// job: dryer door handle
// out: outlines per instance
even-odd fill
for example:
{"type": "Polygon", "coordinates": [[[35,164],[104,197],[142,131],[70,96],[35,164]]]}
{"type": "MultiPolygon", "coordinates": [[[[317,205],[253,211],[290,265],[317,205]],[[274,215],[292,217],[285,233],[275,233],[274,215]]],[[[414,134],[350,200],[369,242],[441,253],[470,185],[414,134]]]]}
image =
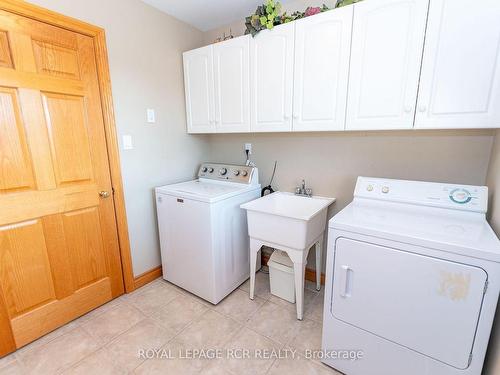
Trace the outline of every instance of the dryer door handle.
{"type": "Polygon", "coordinates": [[[352,293],[352,287],[353,271],[350,267],[346,265],[342,265],[341,268],[342,273],[341,274],[340,296],[344,298],[348,298],[351,297],[352,293]]]}

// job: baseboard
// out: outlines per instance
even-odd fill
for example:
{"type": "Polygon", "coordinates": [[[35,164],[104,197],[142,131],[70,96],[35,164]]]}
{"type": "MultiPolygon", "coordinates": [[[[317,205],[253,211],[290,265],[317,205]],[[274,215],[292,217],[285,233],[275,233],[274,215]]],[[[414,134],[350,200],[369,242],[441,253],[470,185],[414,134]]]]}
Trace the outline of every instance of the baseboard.
{"type": "Polygon", "coordinates": [[[134,278],[134,285],[135,289],[137,289],[149,283],[162,276],[162,267],[158,266],[134,278]]]}
{"type": "MultiPolygon", "coordinates": [[[[312,282],[316,283],[316,272],[314,269],[306,268],[305,273],[305,279],[312,282]]],[[[262,265],[267,265],[267,263],[269,259],[269,255],[263,254],[262,255],[262,265]]],[[[323,272],[321,275],[321,284],[324,285],[325,283],[325,275],[323,272]]]]}
{"type": "MultiPolygon", "coordinates": [[[[134,278],[134,284],[135,290],[149,283],[162,276],[162,267],[158,266],[134,278]]],[[[305,279],[312,282],[316,283],[316,272],[314,269],[306,268],[305,275],[305,279]]],[[[267,265],[268,259],[269,261],[269,256],[265,254],[262,254],[262,265],[267,265]]],[[[325,283],[325,275],[323,272],[321,275],[321,284],[324,285],[325,283]]]]}

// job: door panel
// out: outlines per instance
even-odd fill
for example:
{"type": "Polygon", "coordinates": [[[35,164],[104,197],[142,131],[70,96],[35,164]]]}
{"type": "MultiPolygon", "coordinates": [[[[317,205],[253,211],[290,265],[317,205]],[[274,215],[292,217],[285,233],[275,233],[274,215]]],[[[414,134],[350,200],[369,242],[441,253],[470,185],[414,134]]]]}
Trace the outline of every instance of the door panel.
{"type": "Polygon", "coordinates": [[[215,132],[214,95],[213,60],[213,46],[209,46],[186,52],[183,55],[184,77],[187,121],[188,133],[211,133],[215,132]]]}
{"type": "MultiPolygon", "coordinates": [[[[92,38],[9,13],[0,10],[0,64],[0,189],[0,319],[8,319],[11,332],[2,328],[0,341],[14,340],[18,348],[123,293],[123,284],[113,199],[100,199],[99,191],[112,191],[93,42],[92,38]]],[[[6,352],[0,345],[0,355],[6,352]]]]}
{"type": "Polygon", "coordinates": [[[271,131],[290,131],[292,122],[293,67],[294,61],[294,22],[276,27],[272,31],[264,30],[251,40],[251,109],[252,131],[262,132],[271,131]],[[271,61],[273,68],[269,69],[271,61]]]}
{"type": "Polygon", "coordinates": [[[349,6],[296,21],[294,90],[293,117],[293,131],[343,130],[345,123],[345,114],[347,95],[353,7],[349,6]]]}
{"type": "Polygon", "coordinates": [[[232,132],[246,132],[250,130],[250,94],[249,41],[250,35],[225,41],[217,44],[213,46],[214,60],[215,102],[215,111],[216,131],[229,133],[232,132]]]}
{"type": "Polygon", "coordinates": [[[12,59],[11,55],[9,42],[7,32],[3,31],[0,31],[0,67],[6,67],[11,68],[12,66],[12,59]]]}
{"type": "Polygon", "coordinates": [[[2,161],[0,165],[0,191],[5,192],[22,189],[30,189],[34,188],[33,170],[30,161],[30,157],[24,129],[21,118],[19,102],[16,91],[12,88],[0,87],[0,113],[2,114],[0,118],[0,160],[2,161]]]}
{"type": "Polygon", "coordinates": [[[335,318],[408,348],[460,369],[467,368],[474,341],[482,304],[487,275],[483,269],[476,267],[407,252],[354,240],[339,238],[335,245],[334,288],[332,311],[335,318]]]}
{"type": "Polygon", "coordinates": [[[346,129],[401,129],[413,127],[418,85],[422,55],[428,6],[428,0],[372,0],[355,4],[354,11],[353,32],[346,129]]]}
{"type": "Polygon", "coordinates": [[[63,219],[64,232],[66,237],[66,244],[71,250],[70,257],[74,278],[74,286],[78,289],[102,278],[106,276],[106,268],[101,233],[101,228],[98,211],[96,207],[92,207],[81,210],[66,213],[62,215],[63,219]]]}
{"type": "Polygon", "coordinates": [[[419,128],[475,128],[500,127],[500,46],[500,3],[495,0],[482,1],[480,6],[469,7],[469,2],[462,0],[431,0],[422,69],[417,112],[415,126],[419,128]]]}
{"type": "Polygon", "coordinates": [[[56,299],[52,281],[52,275],[45,242],[43,227],[41,220],[30,220],[25,222],[0,227],[0,247],[2,251],[0,266],[1,284],[10,317],[15,317],[32,308],[56,299]]]}
{"type": "Polygon", "coordinates": [[[38,40],[33,40],[33,48],[37,70],[40,73],[67,78],[80,79],[78,61],[78,50],[64,47],[38,40]]]}
{"type": "Polygon", "coordinates": [[[55,168],[56,177],[58,185],[75,182],[86,181],[92,181],[92,169],[89,142],[85,113],[84,98],[80,96],[48,93],[42,93],[42,97],[47,126],[48,124],[49,137],[55,168]]]}

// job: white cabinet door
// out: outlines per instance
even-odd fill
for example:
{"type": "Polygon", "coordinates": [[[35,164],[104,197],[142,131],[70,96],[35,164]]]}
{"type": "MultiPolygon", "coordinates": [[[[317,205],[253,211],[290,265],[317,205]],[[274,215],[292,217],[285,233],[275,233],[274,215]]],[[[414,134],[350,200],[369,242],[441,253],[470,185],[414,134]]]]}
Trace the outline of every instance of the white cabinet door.
{"type": "Polygon", "coordinates": [[[345,112],[347,91],[352,22],[352,6],[348,6],[296,21],[295,58],[293,113],[293,131],[343,130],[345,122],[345,112]]]}
{"type": "Polygon", "coordinates": [[[413,127],[418,86],[428,7],[428,0],[370,0],[355,4],[354,13],[351,63],[349,81],[346,129],[350,130],[363,129],[371,130],[382,129],[404,129],[413,127]]]}
{"type": "Polygon", "coordinates": [[[500,127],[500,2],[496,0],[484,0],[472,3],[465,0],[432,0],[430,6],[415,126],[419,128],[475,128],[500,127]]]}
{"type": "Polygon", "coordinates": [[[277,27],[272,30],[261,31],[250,43],[251,89],[251,115],[252,131],[262,132],[279,131],[290,131],[292,122],[293,64],[294,54],[294,30],[295,24],[291,22],[277,27]]]}
{"type": "Polygon", "coordinates": [[[212,46],[205,47],[186,52],[183,55],[184,76],[187,124],[188,133],[211,133],[215,132],[214,94],[213,65],[212,46]]]}
{"type": "Polygon", "coordinates": [[[215,100],[215,111],[216,131],[225,133],[236,132],[248,132],[250,129],[250,104],[249,73],[249,35],[218,43],[213,46],[214,60],[215,100]]]}
{"type": "Polygon", "coordinates": [[[480,317],[487,275],[482,268],[398,250],[391,248],[340,237],[335,243],[335,256],[332,312],[335,318],[427,356],[460,369],[466,369],[469,364],[469,356],[473,348],[478,321],[480,317]]]}

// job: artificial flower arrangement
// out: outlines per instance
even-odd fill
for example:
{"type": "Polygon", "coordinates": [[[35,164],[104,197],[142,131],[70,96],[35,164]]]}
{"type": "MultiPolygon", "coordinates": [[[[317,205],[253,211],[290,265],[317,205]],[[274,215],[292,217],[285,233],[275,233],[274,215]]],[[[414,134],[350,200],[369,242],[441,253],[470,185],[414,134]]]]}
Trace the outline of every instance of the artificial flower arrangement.
{"type": "MultiPolygon", "coordinates": [[[[304,12],[297,11],[289,15],[286,12],[281,14],[281,4],[274,0],[268,0],[265,4],[258,6],[254,14],[246,17],[245,21],[246,29],[245,34],[250,34],[254,36],[260,31],[266,29],[271,29],[275,26],[313,15],[330,10],[324,3],[322,7],[307,7],[304,12]]],[[[362,0],[338,0],[335,6],[335,8],[355,3],[362,0]]]]}

